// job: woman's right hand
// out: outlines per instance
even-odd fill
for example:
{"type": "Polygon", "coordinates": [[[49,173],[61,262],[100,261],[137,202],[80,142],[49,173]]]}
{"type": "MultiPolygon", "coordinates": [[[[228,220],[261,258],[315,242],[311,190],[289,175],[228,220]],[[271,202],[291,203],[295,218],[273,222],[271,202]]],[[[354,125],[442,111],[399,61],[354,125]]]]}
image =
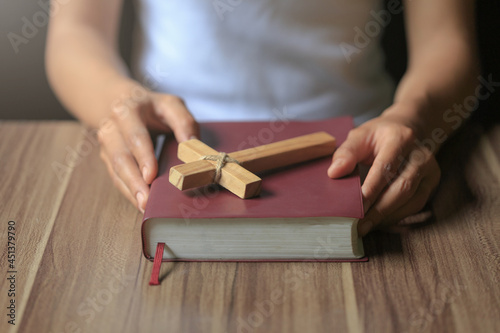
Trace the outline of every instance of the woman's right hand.
{"type": "Polygon", "coordinates": [[[153,144],[148,130],[172,131],[177,141],[182,142],[193,137],[199,137],[199,126],[180,98],[176,96],[156,93],[148,91],[137,85],[126,97],[119,99],[114,103],[110,117],[103,119],[99,127],[98,138],[101,145],[100,156],[105,163],[115,186],[143,213],[149,194],[149,186],[158,173],[158,164],[154,154],[153,144]]]}

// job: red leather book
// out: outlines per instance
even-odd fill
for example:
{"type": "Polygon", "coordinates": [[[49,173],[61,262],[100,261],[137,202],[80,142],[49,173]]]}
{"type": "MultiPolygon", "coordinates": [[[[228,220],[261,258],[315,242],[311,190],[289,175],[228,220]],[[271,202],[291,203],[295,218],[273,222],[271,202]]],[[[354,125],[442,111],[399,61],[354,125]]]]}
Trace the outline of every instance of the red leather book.
{"type": "MultiPolygon", "coordinates": [[[[262,179],[262,190],[260,196],[243,200],[221,187],[214,185],[181,192],[169,182],[169,168],[182,163],[177,157],[177,143],[172,139],[165,142],[161,151],[159,176],[153,181],[142,225],[142,234],[144,255],[151,260],[155,257],[160,243],[165,245],[160,251],[162,261],[343,261],[365,260],[361,239],[357,237],[356,226],[357,220],[363,217],[363,211],[359,175],[355,173],[342,179],[330,179],[326,174],[331,161],[331,156],[258,174],[262,179]]],[[[218,151],[231,152],[319,131],[326,131],[336,138],[338,146],[344,141],[353,124],[350,117],[316,121],[289,121],[205,123],[201,124],[201,140],[218,151]]]]}

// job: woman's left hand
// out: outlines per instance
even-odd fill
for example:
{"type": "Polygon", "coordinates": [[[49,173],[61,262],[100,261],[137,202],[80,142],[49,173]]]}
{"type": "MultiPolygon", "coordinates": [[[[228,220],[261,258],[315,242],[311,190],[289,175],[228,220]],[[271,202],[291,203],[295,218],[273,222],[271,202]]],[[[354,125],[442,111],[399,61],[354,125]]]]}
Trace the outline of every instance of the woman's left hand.
{"type": "Polygon", "coordinates": [[[389,112],[367,122],[351,131],[346,140],[334,153],[331,166],[328,170],[328,177],[337,178],[350,174],[358,163],[370,165],[370,169],[362,186],[362,191],[365,216],[358,224],[358,233],[363,236],[375,229],[388,228],[405,218],[422,210],[431,195],[439,183],[440,177],[440,169],[434,155],[436,151],[431,151],[419,141],[417,128],[408,119],[398,116],[394,110],[403,106],[393,105],[389,112]]]}

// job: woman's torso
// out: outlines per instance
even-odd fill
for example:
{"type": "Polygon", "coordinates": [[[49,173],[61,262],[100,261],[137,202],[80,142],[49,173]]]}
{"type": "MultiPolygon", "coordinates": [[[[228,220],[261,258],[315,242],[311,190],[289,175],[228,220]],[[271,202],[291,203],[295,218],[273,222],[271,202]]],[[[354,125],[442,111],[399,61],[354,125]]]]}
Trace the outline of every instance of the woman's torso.
{"type": "Polygon", "coordinates": [[[140,0],[139,5],[139,36],[136,40],[135,73],[138,78],[155,90],[177,95],[184,99],[188,108],[198,121],[267,120],[285,117],[289,119],[320,119],[335,116],[352,115],[358,123],[378,115],[392,101],[393,85],[384,68],[384,58],[379,43],[382,21],[376,19],[373,13],[380,10],[380,0],[219,0],[172,0],[168,1],[140,0]]]}

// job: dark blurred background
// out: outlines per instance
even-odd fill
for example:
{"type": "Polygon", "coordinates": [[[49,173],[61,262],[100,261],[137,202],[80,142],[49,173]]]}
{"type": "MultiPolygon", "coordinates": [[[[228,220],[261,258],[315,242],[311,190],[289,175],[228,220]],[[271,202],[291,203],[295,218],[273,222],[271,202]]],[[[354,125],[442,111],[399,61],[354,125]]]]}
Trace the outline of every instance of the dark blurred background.
{"type": "MultiPolygon", "coordinates": [[[[44,70],[44,47],[47,25],[39,13],[48,0],[1,0],[0,9],[0,119],[73,119],[59,103],[48,86],[44,70]],[[23,19],[33,22],[34,16],[38,14],[35,29],[27,43],[19,45],[19,52],[15,52],[7,36],[11,32],[21,35],[21,29],[24,24],[23,19]]],[[[492,73],[494,81],[500,81],[500,28],[497,23],[500,18],[500,0],[477,0],[477,31],[483,75],[487,76],[492,73]]],[[[383,43],[387,57],[386,61],[388,70],[395,79],[399,80],[404,72],[406,64],[406,49],[404,34],[404,24],[403,15],[394,15],[383,37],[383,43]]],[[[125,0],[120,41],[122,55],[129,62],[131,50],[130,45],[134,22],[133,1],[125,0]]],[[[496,91],[494,95],[482,103],[475,116],[488,118],[498,116],[500,108],[500,91],[496,91]]]]}

